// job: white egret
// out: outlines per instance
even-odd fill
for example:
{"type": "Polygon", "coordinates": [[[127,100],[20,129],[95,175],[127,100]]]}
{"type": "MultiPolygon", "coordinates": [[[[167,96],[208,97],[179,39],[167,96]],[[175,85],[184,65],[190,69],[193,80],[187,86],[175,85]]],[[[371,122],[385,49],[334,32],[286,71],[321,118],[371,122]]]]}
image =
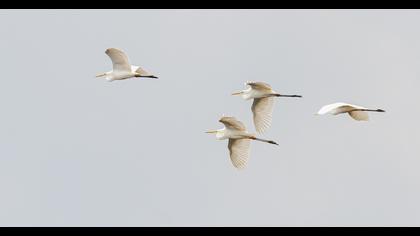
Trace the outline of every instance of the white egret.
{"type": "Polygon", "coordinates": [[[230,158],[232,163],[235,168],[241,169],[245,167],[247,163],[249,157],[250,145],[250,140],[255,140],[272,144],[278,145],[275,141],[267,140],[258,138],[254,135],[247,132],[244,124],[233,117],[228,117],[224,116],[220,118],[219,122],[223,123],[225,127],[224,128],[212,131],[208,131],[205,133],[215,133],[218,140],[229,139],[228,143],[228,147],[230,154],[230,158]]]}
{"type": "Polygon", "coordinates": [[[251,109],[253,113],[253,120],[256,131],[261,134],[268,128],[271,126],[272,120],[272,115],[274,103],[274,97],[303,97],[299,95],[286,95],[280,94],[274,91],[269,84],[262,82],[248,82],[244,84],[249,87],[248,88],[239,92],[236,92],[231,95],[241,95],[243,99],[247,100],[254,99],[251,109]]]}
{"type": "Polygon", "coordinates": [[[384,110],[380,109],[370,109],[360,106],[350,104],[346,103],[338,102],[336,103],[335,103],[323,106],[316,114],[319,115],[329,114],[336,115],[344,113],[348,113],[354,120],[361,121],[368,121],[369,119],[368,112],[385,112],[384,110]]]}
{"type": "Polygon", "coordinates": [[[122,80],[131,78],[136,77],[140,77],[153,78],[157,79],[159,77],[153,76],[155,75],[150,74],[140,67],[136,66],[130,64],[127,56],[122,50],[114,48],[108,48],[105,52],[110,58],[113,64],[113,70],[108,72],[97,74],[96,77],[105,77],[105,79],[111,82],[115,80],[122,80]]]}

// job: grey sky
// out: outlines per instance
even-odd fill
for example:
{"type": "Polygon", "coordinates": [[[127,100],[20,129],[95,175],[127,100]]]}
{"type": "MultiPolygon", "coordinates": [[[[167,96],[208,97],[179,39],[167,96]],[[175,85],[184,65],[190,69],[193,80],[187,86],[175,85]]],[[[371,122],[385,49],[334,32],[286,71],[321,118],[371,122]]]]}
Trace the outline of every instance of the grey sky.
{"type": "Polygon", "coordinates": [[[0,226],[372,226],[420,226],[419,92],[420,84],[420,11],[407,10],[58,10],[1,10],[0,15],[2,82],[0,89],[1,118],[0,130],[0,226]],[[274,111],[273,126],[261,137],[276,140],[281,146],[252,143],[248,167],[242,171],[234,169],[229,159],[226,141],[218,141],[203,131],[222,127],[218,120],[222,114],[232,115],[241,120],[253,131],[250,103],[229,94],[242,88],[247,80],[269,82],[277,92],[304,95],[303,99],[278,99],[274,111]],[[117,47],[127,52],[132,64],[139,65],[159,76],[159,80],[130,80],[110,82],[94,78],[95,73],[111,70],[111,62],[104,52],[107,47],[117,47]],[[355,122],[347,115],[318,117],[313,115],[322,105],[339,101],[385,109],[387,113],[371,114],[371,122],[355,122]]]}

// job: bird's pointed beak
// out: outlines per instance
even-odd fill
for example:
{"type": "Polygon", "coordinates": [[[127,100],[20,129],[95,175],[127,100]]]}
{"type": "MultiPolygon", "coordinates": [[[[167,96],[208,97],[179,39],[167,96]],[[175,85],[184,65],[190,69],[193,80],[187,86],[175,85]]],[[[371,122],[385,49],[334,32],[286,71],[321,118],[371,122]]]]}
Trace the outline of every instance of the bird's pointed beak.
{"type": "Polygon", "coordinates": [[[212,133],[217,133],[217,130],[212,130],[211,131],[207,131],[204,133],[214,134],[212,133]]]}
{"type": "Polygon", "coordinates": [[[243,93],[242,91],[238,92],[235,92],[230,95],[239,95],[243,93]]]}
{"type": "Polygon", "coordinates": [[[98,77],[96,78],[101,77],[106,75],[106,73],[101,73],[99,74],[98,74],[94,77],[98,77]]]}

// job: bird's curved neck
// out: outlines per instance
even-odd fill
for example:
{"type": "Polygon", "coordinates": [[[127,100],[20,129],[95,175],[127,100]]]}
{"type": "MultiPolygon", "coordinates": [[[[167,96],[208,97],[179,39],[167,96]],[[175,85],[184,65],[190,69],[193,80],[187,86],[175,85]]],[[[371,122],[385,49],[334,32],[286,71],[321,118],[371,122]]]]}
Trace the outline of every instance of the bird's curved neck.
{"type": "Polygon", "coordinates": [[[226,132],[225,128],[220,129],[216,130],[216,138],[219,139],[223,139],[225,136],[225,130],[226,132]]]}

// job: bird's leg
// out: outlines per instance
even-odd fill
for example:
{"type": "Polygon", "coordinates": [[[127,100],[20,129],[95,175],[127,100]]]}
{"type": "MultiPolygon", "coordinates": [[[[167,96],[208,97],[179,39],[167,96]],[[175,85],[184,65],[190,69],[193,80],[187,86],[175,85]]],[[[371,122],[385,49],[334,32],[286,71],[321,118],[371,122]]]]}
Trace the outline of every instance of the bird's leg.
{"type": "Polygon", "coordinates": [[[385,110],[379,109],[362,109],[362,111],[366,111],[379,112],[385,112],[385,110]]]}
{"type": "Polygon", "coordinates": [[[158,77],[153,75],[149,75],[147,76],[139,76],[142,77],[151,78],[158,79],[158,77]]]}
{"type": "Polygon", "coordinates": [[[273,96],[280,97],[297,97],[301,98],[303,96],[299,95],[285,95],[277,94],[273,94],[273,96]]]}
{"type": "Polygon", "coordinates": [[[271,140],[261,139],[254,136],[250,136],[252,137],[248,137],[253,140],[254,140],[268,143],[276,145],[280,145],[274,141],[271,140]]]}
{"type": "Polygon", "coordinates": [[[385,112],[385,110],[379,109],[355,109],[351,111],[365,111],[380,112],[385,112]]]}
{"type": "Polygon", "coordinates": [[[133,76],[138,77],[153,78],[158,79],[158,77],[153,75],[142,75],[138,73],[134,73],[136,74],[133,76]]]}

